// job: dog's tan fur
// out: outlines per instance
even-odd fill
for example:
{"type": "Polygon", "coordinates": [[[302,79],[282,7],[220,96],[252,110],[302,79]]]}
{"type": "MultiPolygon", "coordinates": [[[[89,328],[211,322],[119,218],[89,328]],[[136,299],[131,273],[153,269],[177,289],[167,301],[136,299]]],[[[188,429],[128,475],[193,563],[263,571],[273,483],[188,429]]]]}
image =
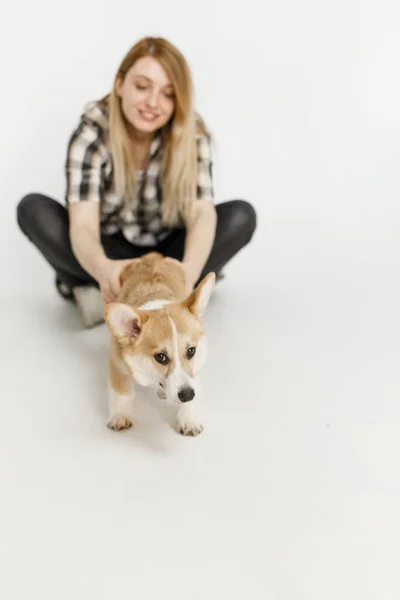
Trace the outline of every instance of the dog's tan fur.
{"type": "MultiPolygon", "coordinates": [[[[167,378],[178,367],[184,370],[188,377],[194,377],[194,363],[185,358],[185,349],[190,346],[196,347],[204,333],[201,321],[201,299],[204,286],[215,283],[214,273],[209,274],[191,294],[186,295],[185,274],[179,261],[165,257],[153,251],[140,259],[134,259],[121,274],[121,289],[116,303],[107,304],[105,311],[105,318],[112,335],[110,347],[109,368],[109,376],[110,392],[115,398],[126,397],[133,393],[133,379],[140,374],[141,362],[137,368],[139,372],[133,372],[127,365],[132,360],[141,360],[146,367],[150,360],[153,371],[157,369],[161,377],[167,378]],[[162,352],[167,353],[171,358],[167,367],[156,363],[153,359],[154,355],[162,352]],[[167,302],[158,308],[146,309],[146,305],[151,306],[160,302],[167,302]],[[174,339],[177,339],[178,356],[174,357],[174,339]]],[[[132,422],[130,415],[110,414],[109,426],[117,430],[131,426],[132,422]]],[[[192,436],[201,431],[187,431],[192,436]]]]}
{"type": "Polygon", "coordinates": [[[186,295],[185,275],[183,270],[178,261],[170,258],[165,258],[160,254],[153,252],[144,256],[140,259],[134,259],[131,264],[124,268],[120,278],[122,285],[118,299],[118,302],[122,302],[134,307],[138,307],[152,300],[162,298],[166,300],[183,300],[186,295]]]}

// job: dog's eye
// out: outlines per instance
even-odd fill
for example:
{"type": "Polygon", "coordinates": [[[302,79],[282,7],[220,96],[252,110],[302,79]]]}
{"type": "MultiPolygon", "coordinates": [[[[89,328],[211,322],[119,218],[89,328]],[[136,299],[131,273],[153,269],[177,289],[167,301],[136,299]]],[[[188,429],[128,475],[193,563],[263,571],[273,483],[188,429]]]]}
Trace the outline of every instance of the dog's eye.
{"type": "Polygon", "coordinates": [[[187,351],[187,358],[190,359],[195,355],[196,349],[195,347],[189,347],[187,351]]]}
{"type": "Polygon", "coordinates": [[[158,353],[154,355],[155,360],[159,363],[163,365],[165,365],[169,363],[169,360],[165,353],[158,353]]]}

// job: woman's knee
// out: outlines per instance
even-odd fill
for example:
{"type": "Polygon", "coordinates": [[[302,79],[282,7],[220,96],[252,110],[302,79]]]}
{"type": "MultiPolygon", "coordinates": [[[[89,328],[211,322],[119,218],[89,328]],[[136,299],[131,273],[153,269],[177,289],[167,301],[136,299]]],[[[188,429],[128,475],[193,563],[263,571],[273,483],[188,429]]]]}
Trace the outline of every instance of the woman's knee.
{"type": "Polygon", "coordinates": [[[220,205],[222,210],[220,212],[221,224],[225,230],[228,229],[232,235],[238,236],[246,238],[246,243],[248,243],[252,238],[257,226],[257,214],[255,209],[250,202],[243,200],[232,200],[220,205]]]}
{"type": "Polygon", "coordinates": [[[31,231],[36,229],[37,220],[42,216],[40,214],[42,209],[43,197],[39,194],[31,193],[23,197],[19,202],[17,206],[17,221],[21,229],[25,234],[29,234],[31,231]]]}
{"type": "Polygon", "coordinates": [[[63,229],[64,230],[68,219],[67,212],[64,207],[54,200],[41,194],[32,193],[23,197],[17,205],[17,221],[22,232],[30,238],[34,238],[38,236],[55,234],[58,237],[63,229]]]}

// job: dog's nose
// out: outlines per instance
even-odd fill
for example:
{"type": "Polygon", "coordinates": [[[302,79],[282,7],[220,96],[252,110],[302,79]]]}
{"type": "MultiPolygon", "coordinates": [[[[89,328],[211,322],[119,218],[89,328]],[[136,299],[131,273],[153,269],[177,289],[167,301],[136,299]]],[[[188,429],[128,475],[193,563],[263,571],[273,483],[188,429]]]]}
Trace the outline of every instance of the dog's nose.
{"type": "Polygon", "coordinates": [[[188,387],[184,387],[183,389],[182,387],[178,394],[178,397],[181,402],[186,402],[190,401],[194,398],[195,394],[195,392],[192,388],[188,387]]]}

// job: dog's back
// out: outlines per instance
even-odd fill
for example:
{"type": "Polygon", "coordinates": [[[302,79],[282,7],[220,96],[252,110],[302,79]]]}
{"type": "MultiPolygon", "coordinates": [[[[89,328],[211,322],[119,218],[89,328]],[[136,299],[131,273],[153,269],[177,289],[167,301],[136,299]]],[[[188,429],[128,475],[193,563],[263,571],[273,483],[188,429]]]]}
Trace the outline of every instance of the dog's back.
{"type": "Polygon", "coordinates": [[[164,258],[161,254],[154,252],[145,255],[140,259],[135,260],[122,271],[121,278],[121,290],[117,301],[127,304],[135,308],[138,308],[156,300],[175,301],[179,301],[184,299],[186,294],[185,275],[182,267],[177,260],[170,258],[164,258]]]}

